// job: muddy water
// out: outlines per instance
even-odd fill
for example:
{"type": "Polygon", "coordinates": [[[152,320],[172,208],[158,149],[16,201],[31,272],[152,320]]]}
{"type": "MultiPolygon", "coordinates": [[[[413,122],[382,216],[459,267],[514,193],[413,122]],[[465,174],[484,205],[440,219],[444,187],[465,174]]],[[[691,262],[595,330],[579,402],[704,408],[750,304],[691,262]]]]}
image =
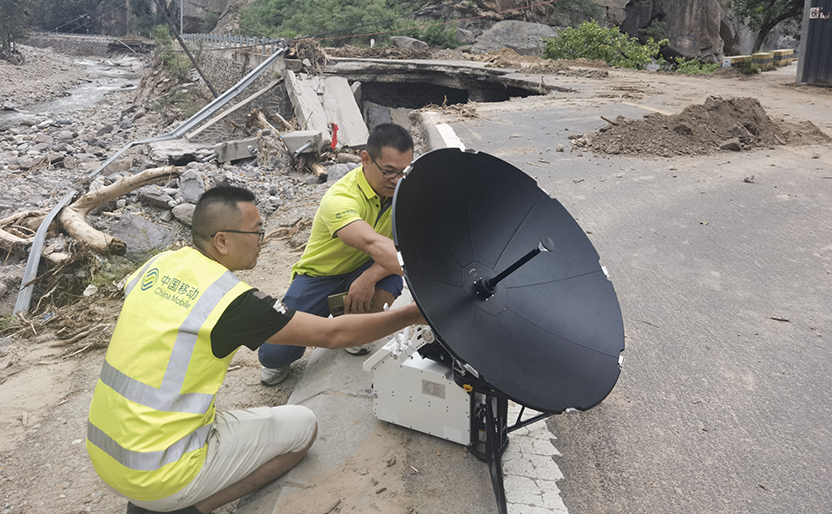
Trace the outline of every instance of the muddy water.
{"type": "Polygon", "coordinates": [[[31,105],[16,111],[0,111],[0,130],[19,124],[22,119],[38,115],[45,115],[51,117],[58,117],[62,114],[95,105],[109,93],[113,91],[135,89],[141,77],[139,71],[142,64],[138,58],[126,57],[118,60],[118,66],[112,61],[99,59],[83,58],[76,59],[75,63],[85,67],[91,77],[74,87],[68,90],[66,95],[42,104],[31,105]]]}

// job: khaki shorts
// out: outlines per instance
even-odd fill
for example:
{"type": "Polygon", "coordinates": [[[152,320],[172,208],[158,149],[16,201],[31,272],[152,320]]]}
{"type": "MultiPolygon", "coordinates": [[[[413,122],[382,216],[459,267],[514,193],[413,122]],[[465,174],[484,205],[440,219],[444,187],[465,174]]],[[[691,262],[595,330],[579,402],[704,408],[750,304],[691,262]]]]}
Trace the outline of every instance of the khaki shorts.
{"type": "Polygon", "coordinates": [[[136,505],[152,511],[166,512],[185,508],[201,501],[243,479],[273,458],[287,453],[301,451],[309,444],[315,432],[316,418],[311,410],[302,406],[288,405],[275,407],[265,407],[228,411],[217,411],[213,427],[209,433],[207,456],[202,468],[193,481],[176,493],[163,499],[148,502],[130,500],[136,505]]]}

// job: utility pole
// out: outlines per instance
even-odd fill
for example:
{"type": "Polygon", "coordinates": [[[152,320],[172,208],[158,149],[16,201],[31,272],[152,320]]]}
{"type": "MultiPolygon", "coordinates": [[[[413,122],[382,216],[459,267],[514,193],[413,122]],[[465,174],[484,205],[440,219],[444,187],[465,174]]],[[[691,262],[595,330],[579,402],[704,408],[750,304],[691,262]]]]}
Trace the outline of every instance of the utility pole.
{"type": "Polygon", "coordinates": [[[180,0],[180,34],[184,32],[183,24],[184,10],[184,0],[180,0]]]}
{"type": "Polygon", "coordinates": [[[219,96],[215,89],[207,78],[202,72],[193,56],[179,34],[176,30],[170,17],[166,7],[160,0],[155,0],[156,5],[162,12],[172,32],[183,49],[191,61],[197,71],[215,98],[219,96]]]}

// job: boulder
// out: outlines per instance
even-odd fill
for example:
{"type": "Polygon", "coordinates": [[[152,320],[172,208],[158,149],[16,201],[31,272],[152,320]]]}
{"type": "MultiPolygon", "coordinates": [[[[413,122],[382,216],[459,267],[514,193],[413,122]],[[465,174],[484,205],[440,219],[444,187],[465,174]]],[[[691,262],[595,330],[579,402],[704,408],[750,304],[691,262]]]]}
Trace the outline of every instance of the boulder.
{"type": "Polygon", "coordinates": [[[350,167],[346,164],[336,164],[327,168],[327,182],[332,183],[340,179],[350,171],[350,167]]]}
{"type": "Polygon", "coordinates": [[[206,190],[206,179],[203,174],[188,168],[182,175],[179,180],[179,186],[180,192],[184,197],[186,202],[195,204],[206,190]]]}
{"type": "Polygon", "coordinates": [[[477,54],[485,53],[505,47],[510,48],[522,55],[532,55],[539,56],[545,48],[544,38],[553,37],[557,34],[557,30],[550,26],[542,24],[508,20],[499,22],[483,33],[471,48],[471,52],[477,54]]]}
{"type": "Polygon", "coordinates": [[[420,40],[404,36],[392,36],[391,39],[392,41],[397,47],[402,48],[420,50],[428,50],[430,45],[420,40]]]}
{"type": "Polygon", "coordinates": [[[193,214],[195,209],[195,205],[191,203],[184,203],[174,207],[171,211],[174,217],[179,221],[185,225],[190,227],[192,224],[193,214]]]}
{"type": "Polygon", "coordinates": [[[138,199],[144,204],[164,209],[169,209],[169,202],[173,201],[172,197],[164,192],[157,186],[152,185],[143,187],[138,190],[138,199]]]}
{"type": "Polygon", "coordinates": [[[137,263],[145,261],[153,254],[166,249],[175,239],[174,234],[169,230],[132,214],[126,214],[110,229],[110,234],[122,240],[127,246],[125,257],[131,261],[137,263]]]}

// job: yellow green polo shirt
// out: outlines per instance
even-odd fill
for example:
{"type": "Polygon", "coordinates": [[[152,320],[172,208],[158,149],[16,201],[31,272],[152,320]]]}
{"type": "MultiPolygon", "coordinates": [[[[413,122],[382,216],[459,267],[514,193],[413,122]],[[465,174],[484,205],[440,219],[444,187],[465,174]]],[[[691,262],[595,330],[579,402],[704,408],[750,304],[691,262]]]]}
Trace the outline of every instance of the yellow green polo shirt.
{"type": "Polygon", "coordinates": [[[339,275],[351,272],[370,260],[370,256],[359,250],[344,244],[336,234],[340,229],[360,219],[365,221],[379,234],[392,238],[391,198],[381,198],[371,187],[364,176],[363,168],[359,166],[334,183],[324,196],[314,218],[309,240],[300,261],[292,267],[292,277],[302,274],[314,277],[339,275]]]}

